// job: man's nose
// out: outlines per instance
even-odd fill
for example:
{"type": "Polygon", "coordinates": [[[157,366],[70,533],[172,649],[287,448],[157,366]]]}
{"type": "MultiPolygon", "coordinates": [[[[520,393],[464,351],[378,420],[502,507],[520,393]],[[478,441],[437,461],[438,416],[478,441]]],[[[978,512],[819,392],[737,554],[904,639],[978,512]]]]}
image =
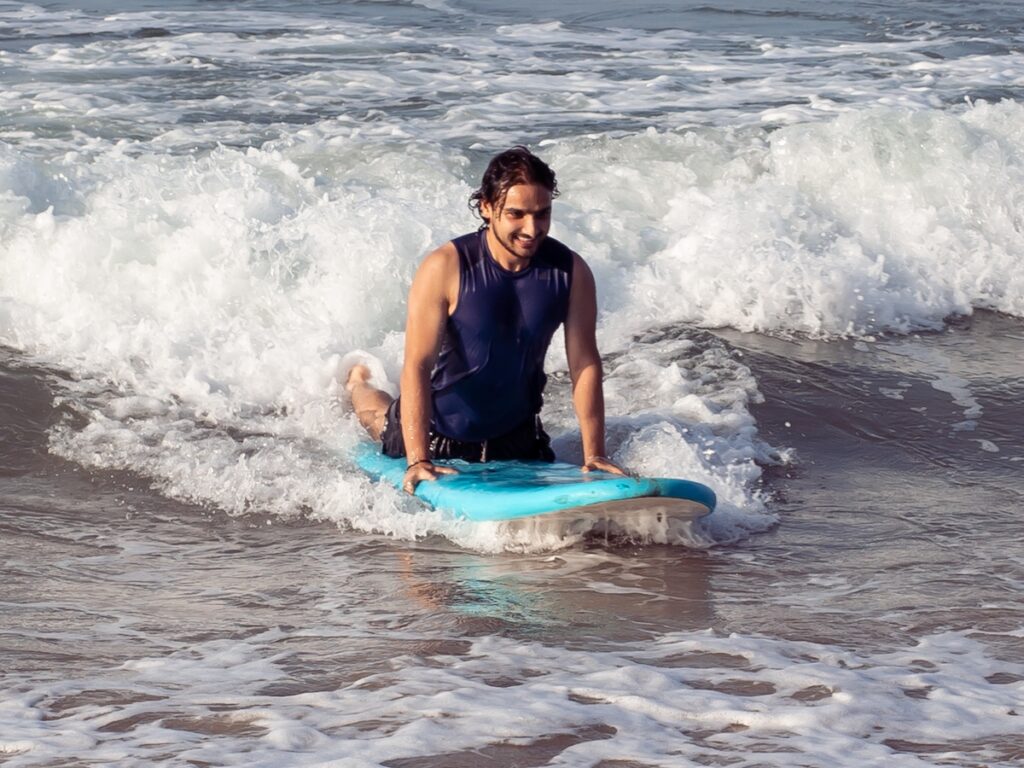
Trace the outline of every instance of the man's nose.
{"type": "Polygon", "coordinates": [[[525,216],[522,228],[522,234],[533,237],[536,234],[537,228],[536,218],[532,216],[525,216]]]}

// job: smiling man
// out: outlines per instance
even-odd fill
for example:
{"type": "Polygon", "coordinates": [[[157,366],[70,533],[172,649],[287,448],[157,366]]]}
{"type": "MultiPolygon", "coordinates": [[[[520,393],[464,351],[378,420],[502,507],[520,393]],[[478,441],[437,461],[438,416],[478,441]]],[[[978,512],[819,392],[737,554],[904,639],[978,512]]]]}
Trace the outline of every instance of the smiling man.
{"type": "Polygon", "coordinates": [[[584,456],[583,469],[623,472],[605,456],[605,422],[601,362],[595,339],[596,299],[593,275],[581,257],[548,235],[557,183],[553,170],[524,147],[516,147],[494,156],[469,204],[485,222],[479,230],[449,242],[427,255],[416,273],[409,295],[404,362],[397,401],[373,387],[368,366],[353,366],[346,384],[359,420],[389,456],[408,458],[403,488],[411,494],[418,483],[455,470],[433,463],[434,459],[554,461],[554,456],[539,418],[545,384],[544,359],[555,331],[563,325],[576,414],[580,425],[584,456]]]}

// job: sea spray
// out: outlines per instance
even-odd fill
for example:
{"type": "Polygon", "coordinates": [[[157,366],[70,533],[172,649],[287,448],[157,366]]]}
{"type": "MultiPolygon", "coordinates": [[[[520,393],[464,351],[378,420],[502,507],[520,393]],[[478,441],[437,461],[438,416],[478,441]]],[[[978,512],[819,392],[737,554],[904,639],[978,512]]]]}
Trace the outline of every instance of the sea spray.
{"type": "MultiPolygon", "coordinates": [[[[422,253],[474,223],[463,205],[472,183],[470,159],[423,144],[412,153],[357,141],[314,142],[271,150],[220,148],[206,155],[134,155],[117,146],[83,166],[77,160],[48,163],[61,179],[59,195],[39,183],[34,161],[9,148],[4,159],[7,177],[28,180],[10,191],[3,228],[4,342],[74,370],[79,380],[69,398],[87,417],[89,429],[58,432],[53,449],[86,464],[142,470],[168,492],[239,513],[254,507],[293,512],[328,508],[316,487],[345,469],[344,450],[360,433],[332,404],[339,385],[329,362],[357,345],[377,351],[394,375],[400,364],[405,293],[422,253]],[[110,387],[117,397],[156,398],[168,412],[143,418],[102,407],[110,387]],[[317,454],[315,444],[334,446],[335,453],[317,454]],[[271,435],[255,446],[247,433],[271,435]]],[[[1009,264],[1021,246],[1012,206],[1022,141],[1008,118],[1022,109],[1010,103],[974,106],[965,113],[874,111],[769,132],[746,129],[697,130],[558,142],[546,148],[566,193],[556,204],[554,234],[585,255],[597,275],[602,306],[600,337],[604,352],[649,362],[636,395],[616,388],[617,368],[609,366],[612,418],[645,409],[644,392],[680,374],[677,361],[708,347],[660,355],[656,345],[633,342],[668,322],[816,334],[861,334],[935,327],[946,315],[978,307],[1024,312],[1024,279],[1009,264]]],[[[682,390],[653,409],[681,437],[662,473],[693,472],[757,518],[756,472],[734,473],[735,462],[772,461],[746,411],[753,383],[730,389],[721,382],[686,399],[682,390]],[[725,406],[739,421],[708,439],[745,444],[743,451],[712,444],[712,454],[735,456],[707,474],[688,459],[704,422],[725,406]]],[[[633,462],[653,452],[635,447],[645,425],[635,424],[615,432],[633,462]]],[[[376,491],[352,479],[352,509],[371,505],[376,491]]],[[[571,442],[574,423],[562,405],[550,423],[571,442]]],[[[564,349],[557,342],[548,368],[564,369],[564,349]]],[[[697,368],[679,380],[700,381],[711,369],[697,368]]]]}

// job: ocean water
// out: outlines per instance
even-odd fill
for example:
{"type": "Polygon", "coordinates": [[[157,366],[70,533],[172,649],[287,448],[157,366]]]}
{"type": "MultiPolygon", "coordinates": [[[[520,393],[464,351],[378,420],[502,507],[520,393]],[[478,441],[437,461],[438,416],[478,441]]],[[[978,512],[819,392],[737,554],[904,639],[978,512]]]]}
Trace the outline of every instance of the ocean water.
{"type": "MultiPolygon", "coordinates": [[[[320,2],[0,3],[0,766],[566,766],[1024,766],[1024,412],[1024,13],[1017,3],[859,2],[496,3],[491,0],[320,2]],[[354,347],[372,351],[398,380],[407,288],[420,257],[433,247],[476,226],[465,203],[493,152],[524,142],[553,164],[561,186],[552,233],[585,256],[597,277],[611,455],[639,473],[691,477],[717,491],[720,509],[685,530],[613,540],[527,534],[453,521],[359,475],[347,457],[362,433],[339,397],[339,358],[354,347]]],[[[580,459],[562,344],[553,345],[544,417],[560,458],[580,459]]]]}

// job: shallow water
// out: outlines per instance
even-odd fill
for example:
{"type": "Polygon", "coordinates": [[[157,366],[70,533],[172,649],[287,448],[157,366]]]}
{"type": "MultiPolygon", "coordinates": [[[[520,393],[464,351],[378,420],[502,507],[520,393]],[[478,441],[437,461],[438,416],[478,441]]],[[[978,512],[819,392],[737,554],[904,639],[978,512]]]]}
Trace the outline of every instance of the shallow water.
{"type": "MultiPolygon", "coordinates": [[[[12,766],[644,766],[1024,765],[1022,477],[1024,150],[1024,18],[1015,4],[738,2],[497,6],[474,0],[412,2],[87,4],[0,2],[0,622],[0,763],[12,766]],[[527,141],[557,168],[561,187],[553,234],[584,254],[598,279],[611,455],[643,474],[685,476],[711,485],[721,502],[713,516],[668,541],[521,536],[451,520],[359,475],[348,458],[361,433],[338,399],[338,358],[356,346],[378,354],[393,381],[401,358],[405,291],[424,251],[475,225],[463,203],[493,149],[527,141]]],[[[544,415],[560,458],[580,458],[561,341],[555,341],[544,415]]]]}
{"type": "MultiPolygon", "coordinates": [[[[88,472],[20,445],[5,461],[20,468],[3,479],[4,595],[4,721],[19,737],[4,742],[12,765],[109,764],[208,762],[214,764],[476,765],[485,754],[494,765],[698,764],[737,757],[741,764],[789,765],[794,753],[813,764],[1020,764],[1024,748],[1016,718],[1024,679],[1020,599],[1024,562],[1017,548],[1024,444],[1012,425],[1024,380],[1012,374],[1024,344],[1024,328],[1017,319],[983,314],[938,333],[863,342],[813,342],[722,332],[757,377],[765,402],[753,410],[765,439],[792,446],[798,458],[770,473],[766,485],[779,525],[739,543],[705,550],[596,542],[553,553],[479,555],[434,538],[414,543],[361,534],[329,523],[254,514],[238,517],[168,501],[131,474],[88,472]],[[974,402],[976,427],[962,428],[962,405],[934,384],[962,376],[958,399],[974,402]]],[[[45,403],[45,374],[7,362],[4,395],[45,403]]],[[[25,435],[45,434],[39,421],[22,425],[25,435]]]]}

